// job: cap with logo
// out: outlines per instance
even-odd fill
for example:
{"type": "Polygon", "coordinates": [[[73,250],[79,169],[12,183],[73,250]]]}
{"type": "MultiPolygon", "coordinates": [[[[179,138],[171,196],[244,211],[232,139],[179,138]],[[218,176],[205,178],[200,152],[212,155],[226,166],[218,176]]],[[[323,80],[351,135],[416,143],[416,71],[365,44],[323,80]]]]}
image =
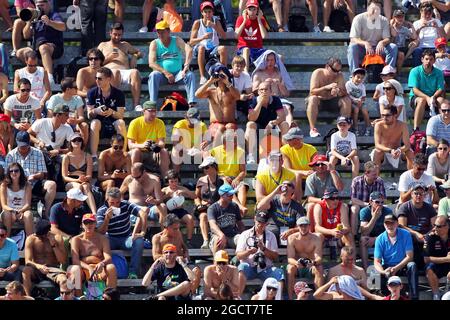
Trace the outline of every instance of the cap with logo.
{"type": "Polygon", "coordinates": [[[171,252],[175,252],[177,251],[177,247],[175,245],[168,243],[163,246],[162,252],[171,251],[171,252]]]}
{"type": "Polygon", "coordinates": [[[405,14],[402,10],[398,9],[396,9],[393,13],[393,17],[400,16],[404,16],[405,14]]]}
{"type": "Polygon", "coordinates": [[[229,259],[228,253],[224,250],[218,250],[214,255],[214,261],[217,262],[224,262],[228,263],[229,259]]]}
{"type": "Polygon", "coordinates": [[[82,218],[82,222],[88,221],[92,222],[96,222],[97,220],[96,221],[96,217],[95,215],[91,213],[86,213],[88,214],[84,214],[82,218]]]}
{"type": "Polygon", "coordinates": [[[252,7],[256,7],[259,8],[259,5],[258,0],[248,0],[246,4],[246,8],[252,7]]]}
{"type": "Polygon", "coordinates": [[[326,155],[320,154],[316,154],[313,159],[313,161],[308,164],[311,167],[315,165],[320,162],[327,162],[327,158],[326,155]]]}
{"type": "Polygon", "coordinates": [[[447,42],[446,38],[440,37],[441,38],[437,38],[434,43],[436,48],[437,48],[437,47],[442,45],[447,46],[447,42]]]}
{"type": "Polygon", "coordinates": [[[389,222],[394,222],[398,221],[398,218],[393,214],[389,214],[384,217],[384,222],[391,221],[389,222]]]}
{"type": "Polygon", "coordinates": [[[337,119],[337,124],[341,123],[345,123],[350,124],[351,122],[352,121],[348,118],[344,116],[339,116],[337,119]]]}
{"type": "Polygon", "coordinates": [[[297,296],[300,292],[308,292],[313,291],[306,282],[302,281],[298,281],[294,286],[294,291],[297,296]]]}
{"type": "Polygon", "coordinates": [[[267,223],[270,218],[270,216],[268,212],[264,211],[258,211],[255,215],[255,220],[262,223],[267,223]]]}
{"type": "Polygon", "coordinates": [[[324,190],[324,194],[322,198],[324,199],[328,199],[334,196],[337,196],[339,193],[338,189],[334,188],[336,187],[330,186],[332,187],[329,187],[324,190]]]}
{"type": "Polygon", "coordinates": [[[217,164],[217,162],[215,158],[211,156],[207,156],[199,166],[199,169],[201,169],[205,167],[209,166],[213,164],[217,164]]]}

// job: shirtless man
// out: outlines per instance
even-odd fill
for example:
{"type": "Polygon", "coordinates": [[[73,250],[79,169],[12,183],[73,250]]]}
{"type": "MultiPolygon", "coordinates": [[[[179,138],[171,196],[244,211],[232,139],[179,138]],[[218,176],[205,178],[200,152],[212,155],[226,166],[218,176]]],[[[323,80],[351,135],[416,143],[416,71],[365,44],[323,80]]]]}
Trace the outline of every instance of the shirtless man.
{"type": "MultiPolygon", "coordinates": [[[[277,64],[282,64],[279,57],[274,51],[270,50],[266,50],[263,56],[265,56],[265,69],[256,69],[253,74],[252,84],[252,91],[256,94],[259,87],[259,84],[266,81],[266,82],[270,83],[271,89],[272,94],[281,98],[287,98],[290,94],[289,90],[291,90],[294,88],[291,80],[288,73],[285,73],[285,75],[287,82],[286,84],[279,69],[277,64]]],[[[294,119],[293,112],[293,105],[289,103],[287,99],[281,99],[286,113],[286,120],[290,126],[294,119]]]]}
{"type": "Polygon", "coordinates": [[[340,115],[348,117],[351,115],[351,101],[345,88],[345,82],[342,72],[341,74],[342,64],[339,59],[332,57],[328,61],[324,68],[318,68],[312,73],[310,83],[310,93],[306,100],[306,106],[307,115],[310,127],[310,137],[317,137],[321,135],[315,126],[320,106],[327,110],[332,110],[338,107],[340,108],[340,115]]]}
{"type": "Polygon", "coordinates": [[[71,239],[71,255],[73,265],[69,266],[70,272],[74,274],[75,282],[75,295],[80,296],[81,294],[82,282],[91,279],[94,281],[105,280],[108,287],[117,287],[117,276],[116,269],[112,261],[110,246],[108,238],[100,233],[96,231],[96,218],[94,214],[85,214],[82,219],[82,223],[84,232],[71,239]]]}
{"type": "Polygon", "coordinates": [[[165,244],[169,243],[174,244],[177,248],[177,256],[185,257],[188,261],[189,257],[188,249],[183,240],[182,235],[180,231],[180,221],[175,214],[168,214],[162,225],[164,228],[164,230],[156,234],[152,238],[152,255],[154,260],[160,258],[163,254],[162,249],[165,244]]]}
{"type": "Polygon", "coordinates": [[[105,58],[102,52],[96,48],[93,48],[88,50],[86,55],[89,65],[78,70],[76,80],[76,84],[78,89],[77,94],[83,98],[87,98],[87,92],[93,87],[97,85],[95,77],[98,70],[104,64],[105,58]]]}
{"type": "Polygon", "coordinates": [[[372,151],[371,156],[372,161],[379,166],[383,163],[385,155],[391,165],[397,168],[399,160],[402,155],[406,157],[407,165],[408,170],[412,168],[412,162],[414,155],[410,148],[409,133],[407,124],[397,120],[397,108],[394,106],[385,106],[382,110],[381,116],[382,120],[376,123],[374,129],[374,133],[375,149],[372,151]]]}
{"type": "Polygon", "coordinates": [[[111,147],[101,152],[99,157],[98,168],[98,178],[102,190],[106,192],[113,187],[121,187],[123,180],[131,173],[131,156],[126,152],[124,152],[124,143],[125,145],[124,137],[119,134],[114,134],[111,139],[111,147]]]}
{"type": "Polygon", "coordinates": [[[367,278],[366,273],[364,269],[354,264],[354,251],[352,247],[345,246],[341,250],[341,263],[329,269],[328,276],[329,280],[335,276],[347,275],[352,277],[360,287],[367,289],[367,278]]]}
{"type": "Polygon", "coordinates": [[[51,226],[49,221],[43,219],[38,222],[36,226],[36,233],[27,237],[25,244],[25,263],[26,265],[22,271],[23,283],[27,295],[31,295],[32,282],[37,283],[41,282],[43,280],[48,279],[59,285],[67,280],[65,271],[59,268],[59,264],[65,264],[67,260],[67,254],[62,236],[51,232],[51,226]]]}
{"type": "Polygon", "coordinates": [[[294,286],[297,274],[301,277],[310,276],[314,276],[314,282],[317,289],[322,285],[323,281],[322,252],[322,242],[319,236],[310,232],[310,220],[306,217],[300,217],[297,221],[299,232],[293,234],[288,237],[287,253],[288,261],[287,269],[288,287],[288,296],[290,301],[292,299],[294,291],[294,286]]]}
{"type": "Polygon", "coordinates": [[[104,54],[105,58],[104,65],[113,71],[113,77],[112,86],[119,88],[123,85],[131,84],[131,91],[134,108],[126,108],[129,110],[143,111],[140,105],[141,79],[139,72],[136,68],[137,59],[142,58],[144,54],[129,43],[125,41],[121,41],[124,31],[124,26],[120,23],[114,23],[110,30],[110,34],[111,40],[107,42],[103,42],[98,45],[98,49],[104,54]],[[132,58],[128,58],[130,54],[132,58]]]}
{"type": "Polygon", "coordinates": [[[233,77],[229,71],[225,66],[218,64],[210,69],[209,72],[211,76],[208,81],[196,90],[195,95],[198,99],[208,98],[210,114],[210,124],[209,128],[211,137],[214,139],[214,146],[220,145],[220,135],[227,129],[237,130],[235,115],[236,111],[236,104],[240,97],[240,92],[233,86],[232,81],[233,77]],[[214,87],[210,86],[214,83],[214,87]]]}
{"type": "Polygon", "coordinates": [[[129,191],[129,202],[136,204],[142,207],[149,208],[149,218],[152,220],[157,220],[159,215],[159,221],[161,225],[167,215],[167,209],[163,202],[163,196],[161,190],[159,177],[145,172],[143,164],[139,162],[132,164],[131,170],[131,174],[125,178],[119,191],[123,194],[129,191]]]}
{"type": "Polygon", "coordinates": [[[219,297],[218,291],[221,284],[227,284],[231,287],[234,297],[237,298],[239,294],[239,287],[238,268],[234,266],[228,264],[229,259],[228,254],[225,250],[220,250],[215,253],[214,258],[214,265],[208,266],[204,269],[204,294],[206,299],[218,299],[219,297]]]}

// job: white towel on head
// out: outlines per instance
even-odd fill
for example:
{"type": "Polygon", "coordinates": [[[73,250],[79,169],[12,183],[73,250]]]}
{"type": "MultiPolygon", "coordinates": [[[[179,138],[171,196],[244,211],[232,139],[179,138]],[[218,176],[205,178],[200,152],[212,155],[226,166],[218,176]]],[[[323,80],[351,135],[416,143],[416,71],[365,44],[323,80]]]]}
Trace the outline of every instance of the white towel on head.
{"type": "MultiPolygon", "coordinates": [[[[355,280],[350,276],[346,275],[343,275],[338,277],[338,283],[339,291],[340,291],[357,300],[363,300],[365,299],[360,290],[355,280]]],[[[335,284],[333,284],[328,291],[333,291],[338,292],[337,288],[335,284]]]]}
{"type": "Polygon", "coordinates": [[[266,50],[255,62],[254,60],[255,69],[252,74],[252,79],[256,71],[260,70],[264,70],[266,67],[266,59],[267,55],[272,53],[275,55],[276,65],[278,69],[279,70],[283,81],[287,89],[287,90],[291,91],[295,89],[292,81],[286,68],[281,60],[279,56],[275,51],[271,50],[266,50]]]}

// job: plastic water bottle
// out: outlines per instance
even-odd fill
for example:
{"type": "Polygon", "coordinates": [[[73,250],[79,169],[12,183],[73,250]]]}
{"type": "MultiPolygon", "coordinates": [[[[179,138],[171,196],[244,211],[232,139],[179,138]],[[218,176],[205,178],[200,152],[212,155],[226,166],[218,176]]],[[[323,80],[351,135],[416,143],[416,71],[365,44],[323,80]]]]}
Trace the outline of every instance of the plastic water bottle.
{"type": "MultiPolygon", "coordinates": [[[[208,38],[206,41],[206,49],[208,50],[212,50],[214,47],[214,43],[213,43],[211,38],[208,38]]],[[[211,33],[211,34],[213,33],[213,29],[210,27],[206,27],[206,29],[205,29],[207,33],[211,33]]]]}

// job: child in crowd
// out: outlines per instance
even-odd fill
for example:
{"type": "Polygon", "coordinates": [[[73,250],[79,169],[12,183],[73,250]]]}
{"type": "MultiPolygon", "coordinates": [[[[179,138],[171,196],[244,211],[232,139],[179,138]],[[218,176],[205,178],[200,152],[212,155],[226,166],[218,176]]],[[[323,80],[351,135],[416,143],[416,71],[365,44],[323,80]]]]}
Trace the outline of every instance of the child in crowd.
{"type": "Polygon", "coordinates": [[[359,168],[360,164],[359,159],[357,152],[356,138],[355,134],[349,131],[351,123],[350,119],[343,116],[339,116],[337,120],[337,126],[339,130],[331,135],[330,151],[329,158],[332,165],[334,168],[340,159],[342,166],[347,166],[352,165],[352,179],[359,175],[359,168]]]}
{"type": "Polygon", "coordinates": [[[436,56],[436,60],[433,66],[443,71],[444,75],[445,81],[447,88],[450,87],[450,55],[447,51],[447,40],[444,38],[437,38],[435,41],[435,46],[437,51],[436,56]]]}
{"type": "Polygon", "coordinates": [[[388,81],[386,80],[394,79],[396,74],[396,69],[389,65],[386,65],[382,70],[380,74],[380,76],[383,82],[382,82],[376,86],[374,94],[372,98],[374,101],[378,101],[379,98],[383,95],[384,95],[384,91],[383,86],[384,88],[384,82],[388,81]]]}
{"type": "Polygon", "coordinates": [[[350,98],[352,102],[353,114],[353,122],[356,136],[360,135],[359,134],[358,125],[359,112],[362,112],[366,127],[364,135],[366,136],[370,136],[370,120],[367,108],[364,104],[366,96],[366,91],[364,83],[363,83],[366,73],[365,69],[361,68],[358,68],[353,71],[351,79],[347,82],[345,86],[350,98]]]}
{"type": "Polygon", "coordinates": [[[398,49],[397,66],[397,70],[400,72],[404,61],[409,57],[417,46],[419,42],[415,41],[408,42],[410,40],[414,40],[418,37],[416,33],[410,22],[405,22],[405,14],[402,10],[398,9],[393,12],[393,18],[391,21],[390,29],[391,35],[394,39],[394,43],[397,45],[398,49]]]}
{"type": "Polygon", "coordinates": [[[247,122],[248,110],[248,105],[249,101],[253,98],[252,87],[252,80],[248,72],[245,71],[246,64],[245,59],[241,56],[235,56],[232,61],[232,68],[230,71],[233,77],[234,82],[234,86],[241,94],[239,99],[236,104],[236,108],[238,112],[238,119],[239,121],[242,117],[243,123],[247,122]]]}

